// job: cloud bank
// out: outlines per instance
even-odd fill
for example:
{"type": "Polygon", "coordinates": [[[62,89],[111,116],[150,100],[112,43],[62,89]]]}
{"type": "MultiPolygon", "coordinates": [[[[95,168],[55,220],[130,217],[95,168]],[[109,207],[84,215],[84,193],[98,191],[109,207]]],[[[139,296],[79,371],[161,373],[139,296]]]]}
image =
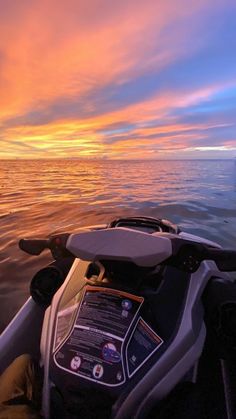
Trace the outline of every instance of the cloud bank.
{"type": "Polygon", "coordinates": [[[117,3],[106,0],[70,0],[57,2],[53,0],[23,0],[19,2],[1,2],[0,26],[0,158],[83,157],[124,158],[166,158],[231,157],[236,150],[236,5],[234,0],[137,0],[121,0],[117,3]]]}

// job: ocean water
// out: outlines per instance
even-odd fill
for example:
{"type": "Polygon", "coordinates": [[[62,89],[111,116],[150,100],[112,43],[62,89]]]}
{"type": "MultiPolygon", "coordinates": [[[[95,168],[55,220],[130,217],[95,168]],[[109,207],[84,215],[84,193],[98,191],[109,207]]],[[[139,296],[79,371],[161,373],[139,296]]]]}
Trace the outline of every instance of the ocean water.
{"type": "Polygon", "coordinates": [[[75,232],[77,228],[87,225],[106,223],[117,217],[127,215],[142,215],[166,218],[180,225],[182,230],[216,241],[226,248],[236,248],[236,160],[157,161],[59,160],[28,161],[18,160],[12,161],[0,161],[0,220],[1,224],[0,245],[0,330],[5,326],[29,295],[29,282],[36,271],[51,261],[48,253],[35,257],[24,254],[18,247],[19,238],[42,238],[53,233],[64,232],[75,232]]]}

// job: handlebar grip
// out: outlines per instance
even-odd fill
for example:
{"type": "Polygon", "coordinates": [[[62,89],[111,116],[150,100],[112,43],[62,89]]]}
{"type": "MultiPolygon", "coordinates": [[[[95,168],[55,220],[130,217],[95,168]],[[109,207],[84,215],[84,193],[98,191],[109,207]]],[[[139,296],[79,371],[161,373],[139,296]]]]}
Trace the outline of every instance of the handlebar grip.
{"type": "Polygon", "coordinates": [[[21,239],[19,242],[19,248],[25,252],[31,255],[38,255],[42,253],[42,251],[48,248],[49,243],[48,240],[32,239],[21,239]]]}
{"type": "Polygon", "coordinates": [[[208,258],[214,260],[219,270],[222,271],[229,272],[236,271],[236,251],[230,250],[214,249],[210,249],[212,250],[208,250],[208,258]]]}

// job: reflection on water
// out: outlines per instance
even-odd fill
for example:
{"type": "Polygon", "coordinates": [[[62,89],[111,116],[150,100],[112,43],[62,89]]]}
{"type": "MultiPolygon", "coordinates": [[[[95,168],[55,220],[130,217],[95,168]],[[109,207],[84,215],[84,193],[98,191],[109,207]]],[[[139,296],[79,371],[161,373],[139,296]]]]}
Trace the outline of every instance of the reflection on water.
{"type": "Polygon", "coordinates": [[[1,293],[0,302],[4,309],[0,319],[3,325],[29,295],[27,285],[35,271],[49,261],[49,257],[44,255],[37,258],[29,257],[18,250],[17,243],[20,237],[40,237],[62,231],[75,231],[79,227],[90,224],[105,223],[118,216],[125,215],[147,215],[167,218],[179,224],[184,230],[215,240],[228,247],[235,247],[236,227],[236,166],[233,160],[194,161],[119,161],[43,160],[45,161],[0,161],[0,172],[1,203],[0,212],[1,227],[0,248],[0,287],[1,293]]]}

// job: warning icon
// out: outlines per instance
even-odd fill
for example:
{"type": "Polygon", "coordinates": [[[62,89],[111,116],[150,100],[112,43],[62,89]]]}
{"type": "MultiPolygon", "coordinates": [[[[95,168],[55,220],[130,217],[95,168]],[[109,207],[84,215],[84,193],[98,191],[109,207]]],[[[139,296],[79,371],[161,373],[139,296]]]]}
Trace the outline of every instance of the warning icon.
{"type": "Polygon", "coordinates": [[[76,356],[72,358],[70,365],[72,370],[76,370],[74,371],[78,370],[81,364],[81,358],[78,356],[76,356]]]}
{"type": "Polygon", "coordinates": [[[96,364],[93,369],[93,375],[96,379],[100,379],[103,375],[104,370],[102,365],[100,364],[96,364]]]}

